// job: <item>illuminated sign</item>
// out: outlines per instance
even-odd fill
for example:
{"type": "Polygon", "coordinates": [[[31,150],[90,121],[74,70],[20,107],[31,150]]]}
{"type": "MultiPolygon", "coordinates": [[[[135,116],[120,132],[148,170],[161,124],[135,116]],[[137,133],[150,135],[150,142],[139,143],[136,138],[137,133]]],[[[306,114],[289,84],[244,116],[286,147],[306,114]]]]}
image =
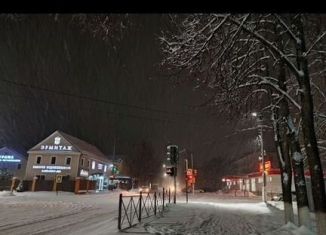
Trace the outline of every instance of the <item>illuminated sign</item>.
{"type": "Polygon", "coordinates": [[[55,143],[55,145],[59,145],[61,140],[61,138],[59,137],[55,137],[54,145],[55,143]]]}
{"type": "MultiPolygon", "coordinates": [[[[271,161],[266,161],[265,164],[265,171],[268,172],[271,170],[271,161]]],[[[259,165],[259,172],[263,172],[263,166],[261,162],[259,165]]]]}
{"type": "Polygon", "coordinates": [[[59,170],[52,170],[44,169],[40,171],[43,173],[60,173],[63,171],[59,170]]]}
{"type": "Polygon", "coordinates": [[[63,169],[64,170],[69,170],[72,168],[69,166],[61,166],[45,165],[33,165],[33,169],[39,169],[42,171],[40,172],[47,173],[61,173],[63,169]]]}
{"type": "Polygon", "coordinates": [[[72,151],[72,146],[58,145],[41,145],[41,150],[52,150],[67,151],[72,151]]]}
{"type": "Polygon", "coordinates": [[[80,172],[80,176],[83,176],[88,177],[89,174],[88,171],[81,169],[80,172]]]}
{"type": "Polygon", "coordinates": [[[46,150],[63,151],[72,151],[72,146],[70,145],[64,145],[61,140],[61,137],[58,137],[58,136],[54,138],[53,144],[49,143],[50,144],[44,144],[40,146],[40,149],[42,150],[46,150]],[[61,146],[60,144],[61,142],[61,146]]]}
{"type": "Polygon", "coordinates": [[[19,159],[14,159],[16,158],[12,155],[0,155],[0,162],[21,162],[21,160],[19,159]]]}

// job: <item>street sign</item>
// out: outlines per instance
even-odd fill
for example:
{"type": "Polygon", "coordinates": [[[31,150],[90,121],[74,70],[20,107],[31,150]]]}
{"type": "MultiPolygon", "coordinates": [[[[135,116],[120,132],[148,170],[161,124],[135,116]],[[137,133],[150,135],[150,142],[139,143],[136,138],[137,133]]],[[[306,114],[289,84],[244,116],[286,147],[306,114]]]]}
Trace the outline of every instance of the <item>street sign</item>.
{"type": "Polygon", "coordinates": [[[56,183],[62,183],[62,175],[56,175],[56,183]]]}

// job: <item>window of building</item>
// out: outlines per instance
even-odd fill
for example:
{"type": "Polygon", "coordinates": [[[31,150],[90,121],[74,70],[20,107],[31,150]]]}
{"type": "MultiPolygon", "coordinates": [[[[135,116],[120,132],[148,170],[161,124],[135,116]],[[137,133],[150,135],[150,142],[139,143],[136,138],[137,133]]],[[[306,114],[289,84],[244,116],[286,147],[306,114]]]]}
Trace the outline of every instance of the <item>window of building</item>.
{"type": "Polygon", "coordinates": [[[92,161],[92,169],[95,169],[95,163],[96,165],[95,161],[92,161]]]}
{"type": "Polygon", "coordinates": [[[41,163],[41,159],[42,157],[41,156],[37,156],[36,163],[36,164],[40,164],[41,163]]]}
{"type": "Polygon", "coordinates": [[[56,157],[51,157],[51,163],[53,166],[56,162],[56,157]]]}
{"type": "Polygon", "coordinates": [[[21,169],[21,164],[18,164],[17,167],[18,170],[21,169]]]}
{"type": "Polygon", "coordinates": [[[70,165],[71,163],[71,157],[67,157],[66,160],[66,165],[70,165]]]}
{"type": "Polygon", "coordinates": [[[263,178],[261,177],[258,178],[258,183],[263,183],[263,178]]]}
{"type": "Polygon", "coordinates": [[[98,163],[98,169],[101,170],[103,169],[103,164],[98,163]]]}
{"type": "Polygon", "coordinates": [[[81,166],[84,166],[84,158],[81,158],[81,166]]]}
{"type": "Polygon", "coordinates": [[[45,175],[36,175],[36,176],[38,179],[39,180],[45,180],[45,175]]]}
{"type": "Polygon", "coordinates": [[[88,160],[88,164],[87,165],[89,169],[90,166],[90,160],[88,160]]]}

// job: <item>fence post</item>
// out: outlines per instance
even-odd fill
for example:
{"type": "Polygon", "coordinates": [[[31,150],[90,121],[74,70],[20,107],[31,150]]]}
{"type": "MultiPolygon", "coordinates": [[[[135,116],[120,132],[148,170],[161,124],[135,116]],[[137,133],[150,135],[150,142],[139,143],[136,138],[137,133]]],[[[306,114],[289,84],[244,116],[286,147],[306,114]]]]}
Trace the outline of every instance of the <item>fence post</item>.
{"type": "Polygon", "coordinates": [[[139,201],[139,219],[138,217],[139,222],[141,222],[141,218],[142,206],[142,192],[140,192],[139,201]]]}
{"type": "Polygon", "coordinates": [[[162,211],[164,211],[165,197],[165,189],[163,187],[163,192],[162,196],[163,200],[163,207],[162,211]]]}
{"type": "Polygon", "coordinates": [[[157,211],[157,196],[155,191],[154,193],[154,215],[156,215],[157,211]]]}
{"type": "Polygon", "coordinates": [[[169,205],[170,203],[170,187],[169,189],[169,205]]]}
{"type": "Polygon", "coordinates": [[[118,229],[121,230],[121,216],[122,202],[122,193],[120,193],[119,198],[119,205],[118,220],[118,229]]]}

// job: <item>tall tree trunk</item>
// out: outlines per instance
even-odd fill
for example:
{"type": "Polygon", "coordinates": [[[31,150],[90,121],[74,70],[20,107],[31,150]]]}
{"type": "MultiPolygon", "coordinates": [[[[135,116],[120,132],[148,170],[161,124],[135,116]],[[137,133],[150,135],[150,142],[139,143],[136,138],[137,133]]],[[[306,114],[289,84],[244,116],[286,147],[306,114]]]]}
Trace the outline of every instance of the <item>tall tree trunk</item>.
{"type": "Polygon", "coordinates": [[[305,54],[306,50],[303,25],[303,19],[302,15],[298,15],[296,22],[296,26],[298,30],[297,55],[298,68],[300,73],[297,78],[299,84],[300,92],[301,105],[302,129],[305,147],[307,155],[311,177],[311,181],[314,205],[316,215],[317,229],[318,234],[326,234],[326,206],[325,185],[323,175],[323,171],[320,159],[314,126],[313,107],[313,99],[311,94],[310,79],[307,59],[305,54]]]}
{"type": "MultiPolygon", "coordinates": [[[[277,139],[279,141],[275,141],[277,149],[277,153],[279,156],[280,169],[282,186],[283,199],[284,203],[285,223],[291,222],[294,223],[292,196],[291,190],[292,186],[292,171],[291,160],[289,152],[289,139],[287,135],[288,128],[287,127],[287,123],[284,121],[286,116],[289,114],[289,110],[287,100],[283,97],[279,104],[279,109],[276,110],[272,110],[273,114],[272,118],[274,129],[275,140],[277,139]],[[276,114],[274,117],[274,113],[276,114]]],[[[286,87],[285,83],[286,77],[284,63],[280,61],[278,73],[278,84],[280,88],[286,91],[286,87]]],[[[283,42],[278,31],[280,29],[276,28],[275,31],[278,38],[277,42],[278,42],[280,48],[283,48],[283,42]]]]}
{"type": "MultiPolygon", "coordinates": [[[[299,225],[304,225],[309,228],[311,227],[309,209],[304,171],[303,159],[298,138],[297,133],[298,133],[295,128],[290,113],[289,106],[287,101],[284,97],[280,103],[280,109],[281,117],[283,121],[282,124],[283,142],[284,146],[283,149],[287,151],[282,152],[288,161],[290,161],[287,165],[293,168],[295,186],[297,198],[298,218],[299,225]],[[289,155],[289,148],[291,153],[291,158],[289,155]]],[[[278,85],[283,91],[287,92],[286,81],[286,77],[285,68],[283,62],[280,62],[280,69],[278,79],[278,85]]],[[[290,189],[289,187],[291,197],[291,186],[290,189]]]]}
{"type": "Polygon", "coordinates": [[[291,191],[292,179],[292,172],[290,159],[289,154],[288,142],[286,136],[286,132],[284,131],[283,139],[281,138],[280,133],[280,126],[278,122],[278,116],[274,109],[272,110],[273,114],[272,119],[273,123],[274,135],[274,140],[275,146],[277,150],[277,154],[280,170],[281,181],[282,191],[284,206],[284,214],[285,224],[289,222],[295,223],[294,222],[293,208],[291,191]]]}
{"type": "Polygon", "coordinates": [[[297,134],[297,131],[295,131],[293,122],[291,116],[288,116],[287,121],[288,119],[289,129],[288,136],[290,140],[290,145],[292,165],[293,169],[295,184],[297,200],[298,213],[298,217],[299,225],[304,225],[309,228],[311,228],[311,224],[309,208],[307,193],[305,177],[304,173],[304,169],[303,156],[301,151],[299,142],[297,134]]]}

